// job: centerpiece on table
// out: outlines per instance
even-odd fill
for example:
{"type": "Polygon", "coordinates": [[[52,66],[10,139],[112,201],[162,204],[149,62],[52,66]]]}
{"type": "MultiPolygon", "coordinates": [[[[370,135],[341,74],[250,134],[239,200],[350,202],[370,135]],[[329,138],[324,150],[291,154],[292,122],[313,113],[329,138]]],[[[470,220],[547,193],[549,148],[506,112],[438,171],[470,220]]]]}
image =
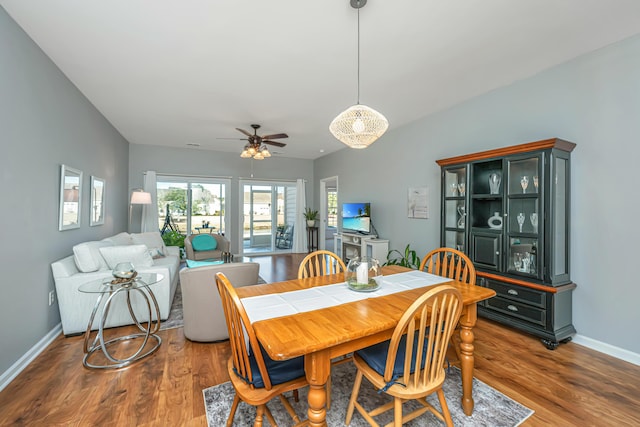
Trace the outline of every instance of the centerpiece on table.
{"type": "Polygon", "coordinates": [[[380,265],[377,259],[370,257],[355,257],[349,261],[345,274],[345,280],[348,286],[352,290],[362,292],[371,292],[380,289],[379,280],[382,276],[381,272],[380,265]]]}

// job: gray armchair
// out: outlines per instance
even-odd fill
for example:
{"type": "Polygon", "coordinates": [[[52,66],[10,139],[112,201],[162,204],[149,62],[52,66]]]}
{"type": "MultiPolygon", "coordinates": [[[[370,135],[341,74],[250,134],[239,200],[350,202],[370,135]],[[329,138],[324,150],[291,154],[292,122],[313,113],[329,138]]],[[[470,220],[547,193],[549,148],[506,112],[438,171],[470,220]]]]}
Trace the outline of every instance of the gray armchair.
{"type": "MultiPolygon", "coordinates": [[[[222,258],[222,252],[229,252],[230,244],[229,240],[225,236],[218,234],[206,234],[202,235],[198,234],[193,234],[186,237],[184,241],[186,255],[186,259],[200,261],[208,259],[218,259],[222,258]],[[197,236],[212,236],[217,242],[217,246],[215,250],[198,251],[193,249],[192,240],[197,236]]],[[[215,278],[214,280],[214,286],[215,284],[215,278]]]]}
{"type": "Polygon", "coordinates": [[[228,278],[234,287],[239,287],[258,284],[259,274],[259,264],[255,262],[247,262],[245,263],[230,263],[192,268],[183,268],[180,272],[180,284],[182,291],[183,304],[184,334],[188,340],[202,342],[210,342],[228,339],[228,331],[219,293],[216,284],[216,272],[223,272],[228,278]]]}

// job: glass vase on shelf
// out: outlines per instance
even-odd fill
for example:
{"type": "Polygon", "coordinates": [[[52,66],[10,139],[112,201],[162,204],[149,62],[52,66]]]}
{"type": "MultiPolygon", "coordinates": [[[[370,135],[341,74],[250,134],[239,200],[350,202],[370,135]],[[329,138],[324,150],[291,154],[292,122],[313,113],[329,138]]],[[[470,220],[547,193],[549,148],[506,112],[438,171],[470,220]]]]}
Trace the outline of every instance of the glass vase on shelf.
{"type": "Polygon", "coordinates": [[[527,176],[522,176],[521,181],[520,181],[523,192],[524,195],[528,186],[529,180],[527,176]]]}
{"type": "Polygon", "coordinates": [[[531,213],[530,216],[530,220],[532,225],[534,229],[534,233],[538,233],[538,214],[536,213],[531,213]]]}
{"type": "Polygon", "coordinates": [[[497,173],[491,173],[489,176],[489,182],[490,194],[499,194],[499,191],[501,179],[500,175],[497,173]]]}
{"type": "Polygon", "coordinates": [[[519,226],[519,231],[521,234],[523,230],[523,226],[525,219],[525,217],[523,213],[521,211],[517,216],[517,222],[519,226]]]}

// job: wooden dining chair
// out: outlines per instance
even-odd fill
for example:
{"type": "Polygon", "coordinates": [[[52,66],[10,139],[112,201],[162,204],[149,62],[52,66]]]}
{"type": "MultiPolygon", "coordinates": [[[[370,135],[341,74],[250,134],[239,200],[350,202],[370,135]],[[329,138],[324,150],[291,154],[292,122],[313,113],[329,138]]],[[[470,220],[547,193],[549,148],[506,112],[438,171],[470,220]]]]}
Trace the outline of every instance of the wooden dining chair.
{"type": "Polygon", "coordinates": [[[440,285],[426,292],[407,309],[399,321],[390,340],[356,351],[353,358],[357,371],[354,386],[347,410],[345,425],[349,425],[355,407],[371,426],[379,426],[373,418],[389,410],[394,409],[394,424],[389,424],[397,427],[429,411],[449,426],[453,425],[442,387],[445,379],[446,371],[443,365],[448,343],[462,310],[462,297],[459,291],[450,285],[440,285]],[[392,401],[368,412],[357,400],[363,377],[367,378],[377,389],[393,397],[392,401]],[[423,406],[403,417],[403,403],[414,399],[423,406]],[[438,410],[426,401],[426,396],[436,392],[443,412],[438,410]]]}
{"type": "Polygon", "coordinates": [[[270,425],[278,426],[265,403],[278,396],[286,410],[294,421],[296,426],[305,425],[307,420],[301,422],[295,411],[283,393],[297,390],[308,385],[305,375],[303,356],[285,361],[275,361],[269,358],[265,351],[260,345],[241,301],[232,285],[223,273],[219,271],[216,275],[216,283],[221,299],[227,325],[232,354],[227,363],[229,376],[235,391],[234,399],[226,426],[231,427],[240,400],[257,407],[257,413],[254,426],[262,426],[264,415],[269,421],[270,425]]]}
{"type": "MultiPolygon", "coordinates": [[[[475,286],[476,282],[476,272],[475,267],[469,258],[462,252],[452,248],[443,247],[432,250],[422,260],[419,269],[426,272],[440,276],[445,277],[475,286]]],[[[458,334],[453,334],[452,346],[455,351],[457,359],[460,360],[460,344],[458,334]]],[[[456,329],[459,331],[461,325],[457,324],[456,329]]]]}
{"type": "Polygon", "coordinates": [[[303,278],[321,276],[343,273],[346,271],[346,267],[343,261],[333,252],[325,250],[318,250],[308,254],[301,262],[298,271],[298,277],[299,279],[303,278]]]}
{"type": "MultiPolygon", "coordinates": [[[[298,279],[343,273],[347,270],[344,262],[333,252],[325,250],[318,250],[308,254],[301,262],[298,271],[298,279]]],[[[326,405],[327,409],[330,409],[331,403],[331,378],[329,377],[326,387],[327,398],[326,405]]],[[[337,358],[332,361],[332,365],[343,363],[351,360],[351,355],[337,358]]]]}
{"type": "Polygon", "coordinates": [[[422,259],[419,270],[440,276],[446,277],[452,279],[472,285],[476,285],[476,271],[474,266],[470,259],[463,253],[455,249],[443,247],[431,251],[422,259]]]}

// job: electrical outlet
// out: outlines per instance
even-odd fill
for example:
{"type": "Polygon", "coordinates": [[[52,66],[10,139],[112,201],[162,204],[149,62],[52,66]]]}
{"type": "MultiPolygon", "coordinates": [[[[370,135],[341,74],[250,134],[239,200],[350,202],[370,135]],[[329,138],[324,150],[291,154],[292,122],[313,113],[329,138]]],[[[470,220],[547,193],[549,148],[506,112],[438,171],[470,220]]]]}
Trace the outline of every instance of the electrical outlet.
{"type": "Polygon", "coordinates": [[[49,306],[51,306],[55,301],[55,293],[53,290],[49,292],[49,306]]]}

